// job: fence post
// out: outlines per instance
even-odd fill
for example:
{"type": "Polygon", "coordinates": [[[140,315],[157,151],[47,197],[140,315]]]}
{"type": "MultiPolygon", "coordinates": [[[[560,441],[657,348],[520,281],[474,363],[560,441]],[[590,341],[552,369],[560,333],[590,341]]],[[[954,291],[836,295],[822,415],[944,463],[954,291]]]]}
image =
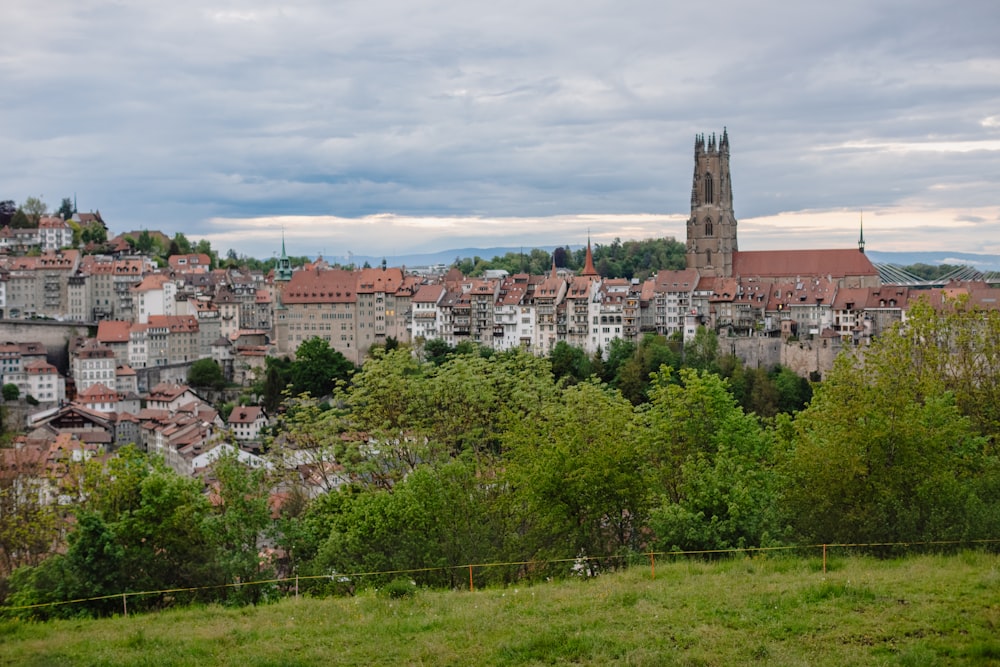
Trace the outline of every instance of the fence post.
{"type": "Polygon", "coordinates": [[[649,555],[650,556],[651,566],[651,578],[655,580],[655,554],[651,551],[649,555]]]}
{"type": "Polygon", "coordinates": [[[822,570],[824,574],[827,572],[827,545],[823,543],[822,550],[822,570]]]}
{"type": "Polygon", "coordinates": [[[124,593],[122,594],[123,606],[123,613],[125,618],[129,617],[128,616],[127,607],[127,601],[126,594],[124,593]]]}
{"type": "Polygon", "coordinates": [[[474,592],[473,581],[473,565],[471,564],[467,567],[469,567],[469,588],[470,592],[474,592]]]}
{"type": "Polygon", "coordinates": [[[299,579],[298,575],[296,575],[295,580],[295,596],[296,600],[298,599],[299,595],[299,579]]]}

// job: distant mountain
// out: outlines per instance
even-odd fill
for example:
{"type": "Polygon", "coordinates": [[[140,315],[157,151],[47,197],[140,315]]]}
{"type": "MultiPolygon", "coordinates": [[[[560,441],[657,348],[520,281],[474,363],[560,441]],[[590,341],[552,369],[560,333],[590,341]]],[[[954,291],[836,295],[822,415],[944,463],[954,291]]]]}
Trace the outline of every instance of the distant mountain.
{"type": "MultiPolygon", "coordinates": [[[[523,252],[528,255],[534,247],[494,247],[490,248],[466,248],[446,250],[430,253],[393,256],[383,257],[390,266],[404,266],[412,268],[443,264],[450,266],[457,259],[461,259],[478,257],[488,260],[511,253],[523,252]]],[[[328,261],[346,262],[350,261],[360,266],[367,261],[372,267],[381,264],[383,256],[376,257],[372,256],[352,255],[349,260],[344,257],[329,257],[328,261]]],[[[557,247],[567,246],[552,245],[538,247],[550,253],[557,247]]]]}

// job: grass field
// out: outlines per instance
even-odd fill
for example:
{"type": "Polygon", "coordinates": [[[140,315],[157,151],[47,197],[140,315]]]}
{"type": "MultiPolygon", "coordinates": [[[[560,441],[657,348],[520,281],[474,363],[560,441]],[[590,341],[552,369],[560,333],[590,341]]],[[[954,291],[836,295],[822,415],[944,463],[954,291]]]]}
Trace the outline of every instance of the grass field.
{"type": "Polygon", "coordinates": [[[369,591],[350,598],[290,599],[257,608],[202,607],[124,618],[33,623],[0,620],[0,664],[9,665],[418,665],[856,665],[1000,665],[1000,556],[970,552],[952,556],[916,556],[892,561],[857,557],[832,558],[825,574],[817,559],[782,557],[737,558],[716,562],[658,562],[654,579],[648,566],[589,579],[468,592],[420,591],[400,599],[369,591]]]}

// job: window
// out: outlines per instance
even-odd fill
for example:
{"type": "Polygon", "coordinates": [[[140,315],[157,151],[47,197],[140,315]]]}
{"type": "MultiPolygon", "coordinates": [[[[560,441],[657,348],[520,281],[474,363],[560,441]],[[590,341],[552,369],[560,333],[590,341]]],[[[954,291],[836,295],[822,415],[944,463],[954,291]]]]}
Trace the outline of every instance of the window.
{"type": "Polygon", "coordinates": [[[708,173],[705,175],[704,190],[704,195],[705,203],[710,204],[714,203],[713,180],[712,174],[708,173]]]}

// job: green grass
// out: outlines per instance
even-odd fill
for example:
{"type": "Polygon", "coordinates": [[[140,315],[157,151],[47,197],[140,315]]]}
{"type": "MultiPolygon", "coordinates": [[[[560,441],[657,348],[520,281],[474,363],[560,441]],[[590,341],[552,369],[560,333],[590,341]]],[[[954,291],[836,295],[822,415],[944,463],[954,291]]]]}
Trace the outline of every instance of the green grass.
{"type": "Polygon", "coordinates": [[[124,618],[33,623],[0,620],[0,665],[237,665],[241,667],[276,665],[639,665],[1000,665],[1000,556],[967,552],[956,556],[921,556],[889,561],[849,556],[832,560],[825,574],[814,559],[783,557],[736,558],[712,563],[690,561],[658,562],[654,580],[648,567],[582,580],[467,592],[418,591],[398,597],[368,591],[349,598],[287,600],[256,608],[192,608],[124,618]]]}

